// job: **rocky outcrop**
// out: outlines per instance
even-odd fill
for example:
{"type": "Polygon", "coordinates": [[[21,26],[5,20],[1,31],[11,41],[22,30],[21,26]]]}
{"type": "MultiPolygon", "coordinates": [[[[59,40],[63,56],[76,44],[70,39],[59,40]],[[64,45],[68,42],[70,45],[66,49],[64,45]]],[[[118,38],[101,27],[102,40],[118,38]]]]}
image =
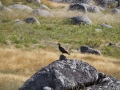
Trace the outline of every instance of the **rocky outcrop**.
{"type": "Polygon", "coordinates": [[[70,17],[72,24],[84,24],[82,25],[88,24],[92,24],[91,20],[87,17],[83,16],[76,16],[71,18],[70,17]]]}
{"type": "Polygon", "coordinates": [[[37,72],[29,79],[18,89],[21,90],[84,90],[113,90],[113,88],[115,88],[114,90],[120,90],[120,81],[119,81],[115,78],[111,76],[105,75],[107,74],[100,73],[92,66],[89,64],[80,60],[71,59],[67,59],[64,55],[61,55],[59,60],[57,60],[53,62],[47,66],[41,69],[37,72]]]}
{"type": "Polygon", "coordinates": [[[47,85],[50,89],[51,88],[54,90],[69,90],[67,89],[71,90],[71,89],[76,87],[76,89],[78,85],[80,89],[81,88],[84,88],[86,86],[93,85],[95,84],[97,79],[98,79],[98,73],[96,69],[92,66],[87,63],[80,60],[78,60],[62,58],[62,60],[58,60],[54,62],[47,66],[48,67],[43,68],[36,73],[28,80],[27,80],[19,90],[43,90],[47,85]]]}
{"type": "Polygon", "coordinates": [[[100,52],[100,51],[94,49],[87,46],[81,46],[80,48],[80,52],[83,53],[94,54],[98,55],[102,55],[100,52]]]}

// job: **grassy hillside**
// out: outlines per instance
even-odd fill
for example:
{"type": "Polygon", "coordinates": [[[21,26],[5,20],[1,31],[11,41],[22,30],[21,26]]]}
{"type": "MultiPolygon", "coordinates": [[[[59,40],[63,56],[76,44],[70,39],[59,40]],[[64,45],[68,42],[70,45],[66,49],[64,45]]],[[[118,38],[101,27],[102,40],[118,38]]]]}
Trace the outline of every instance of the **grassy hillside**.
{"type": "MultiPolygon", "coordinates": [[[[0,72],[0,90],[18,90],[19,87],[32,75],[41,68],[58,59],[60,55],[61,54],[57,48],[57,43],[60,42],[64,46],[70,50],[71,54],[70,56],[66,55],[68,59],[69,58],[75,58],[89,63],[95,67],[98,71],[103,72],[109,75],[111,75],[119,79],[120,79],[120,48],[114,47],[108,47],[108,42],[113,42],[119,45],[120,45],[120,15],[112,15],[106,12],[102,13],[94,14],[96,13],[88,13],[86,14],[78,12],[72,12],[67,10],[69,5],[65,4],[59,4],[48,2],[45,0],[40,0],[51,8],[53,8],[48,11],[50,12],[55,16],[53,17],[41,17],[36,16],[40,23],[40,25],[34,24],[27,24],[23,22],[23,24],[19,24],[14,22],[15,19],[19,19],[22,21],[27,17],[31,16],[29,12],[23,11],[16,11],[9,13],[11,12],[5,12],[1,11],[0,18],[0,72]],[[82,25],[74,25],[70,24],[70,22],[69,18],[73,16],[77,16],[78,15],[83,15],[89,17],[92,21],[93,24],[84,26],[82,25]],[[86,45],[96,49],[100,50],[103,55],[104,56],[98,56],[85,54],[85,55],[78,52],[81,45],[86,45]],[[115,28],[110,29],[106,28],[102,28],[98,25],[102,23],[107,23],[113,26],[115,28]],[[100,32],[96,30],[101,30],[100,32]],[[77,52],[73,52],[77,50],[78,50],[77,52]],[[55,7],[60,6],[57,8],[55,7]]],[[[39,7],[34,5],[28,4],[29,5],[34,8],[39,7]]]]}

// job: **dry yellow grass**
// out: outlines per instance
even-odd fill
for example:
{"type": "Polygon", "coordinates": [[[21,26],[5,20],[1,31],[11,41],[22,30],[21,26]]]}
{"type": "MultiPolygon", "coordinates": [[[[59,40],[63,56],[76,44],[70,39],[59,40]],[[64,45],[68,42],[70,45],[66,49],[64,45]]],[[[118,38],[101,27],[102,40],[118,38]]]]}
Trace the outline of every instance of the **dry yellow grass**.
{"type": "Polygon", "coordinates": [[[47,0],[41,0],[41,2],[49,7],[54,8],[61,8],[66,6],[68,4],[58,3],[47,0]]]}
{"type": "MultiPolygon", "coordinates": [[[[41,49],[28,51],[19,49],[14,49],[0,48],[0,52],[3,52],[1,53],[0,54],[0,72],[4,74],[9,74],[7,73],[18,75],[30,76],[38,70],[43,67],[46,66],[52,62],[59,59],[59,57],[60,53],[58,51],[46,50],[41,49]]],[[[114,75],[115,76],[120,79],[120,61],[116,59],[112,58],[108,58],[101,56],[92,55],[76,53],[71,53],[71,55],[70,56],[66,55],[68,59],[69,58],[75,58],[81,60],[82,60],[89,63],[94,66],[98,70],[105,73],[114,75]]]]}

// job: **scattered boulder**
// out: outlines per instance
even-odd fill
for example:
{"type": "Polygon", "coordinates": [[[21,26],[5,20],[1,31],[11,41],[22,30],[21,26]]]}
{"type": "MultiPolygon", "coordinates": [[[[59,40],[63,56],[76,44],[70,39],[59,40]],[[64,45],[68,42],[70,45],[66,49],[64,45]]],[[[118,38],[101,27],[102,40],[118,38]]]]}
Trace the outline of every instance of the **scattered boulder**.
{"type": "Polygon", "coordinates": [[[39,21],[34,17],[28,17],[30,18],[26,18],[23,20],[27,23],[33,23],[31,24],[35,23],[39,24],[39,21]]]}
{"type": "Polygon", "coordinates": [[[92,85],[94,85],[96,82],[98,78],[98,71],[92,66],[87,63],[80,60],[69,59],[65,60],[64,59],[62,60],[58,60],[53,62],[47,66],[43,68],[37,72],[29,79],[22,85],[23,86],[18,89],[21,90],[53,90],[51,89],[56,90],[73,90],[71,89],[76,88],[75,90],[79,87],[79,89],[92,85]]]}
{"type": "Polygon", "coordinates": [[[29,11],[33,11],[34,10],[30,7],[26,5],[16,4],[12,5],[7,6],[12,9],[25,10],[29,11]]]}
{"type": "Polygon", "coordinates": [[[80,11],[81,11],[85,13],[87,12],[87,8],[83,5],[78,3],[74,4],[72,4],[69,6],[69,10],[72,10],[77,11],[75,10],[80,11]]]}
{"type": "Polygon", "coordinates": [[[81,46],[80,48],[80,52],[83,53],[93,54],[98,55],[102,55],[100,52],[100,51],[94,49],[87,46],[81,46]]]}
{"type": "Polygon", "coordinates": [[[114,28],[112,26],[106,23],[103,23],[99,25],[102,27],[105,28],[114,28]]]}
{"type": "Polygon", "coordinates": [[[34,9],[36,10],[33,10],[32,14],[38,16],[49,17],[53,17],[53,15],[46,10],[38,9],[34,9]]]}
{"type": "Polygon", "coordinates": [[[91,20],[87,17],[83,16],[77,16],[70,18],[73,25],[74,24],[92,24],[91,20]]]}
{"type": "Polygon", "coordinates": [[[112,14],[120,14],[120,10],[116,8],[113,8],[111,11],[112,14]]]}

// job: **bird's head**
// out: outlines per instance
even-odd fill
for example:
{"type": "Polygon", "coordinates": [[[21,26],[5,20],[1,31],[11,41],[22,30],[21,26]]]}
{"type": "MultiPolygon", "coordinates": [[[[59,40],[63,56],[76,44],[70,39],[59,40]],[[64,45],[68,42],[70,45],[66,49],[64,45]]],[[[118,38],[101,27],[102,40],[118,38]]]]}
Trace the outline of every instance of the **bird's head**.
{"type": "Polygon", "coordinates": [[[60,46],[60,43],[56,44],[60,46]]]}

